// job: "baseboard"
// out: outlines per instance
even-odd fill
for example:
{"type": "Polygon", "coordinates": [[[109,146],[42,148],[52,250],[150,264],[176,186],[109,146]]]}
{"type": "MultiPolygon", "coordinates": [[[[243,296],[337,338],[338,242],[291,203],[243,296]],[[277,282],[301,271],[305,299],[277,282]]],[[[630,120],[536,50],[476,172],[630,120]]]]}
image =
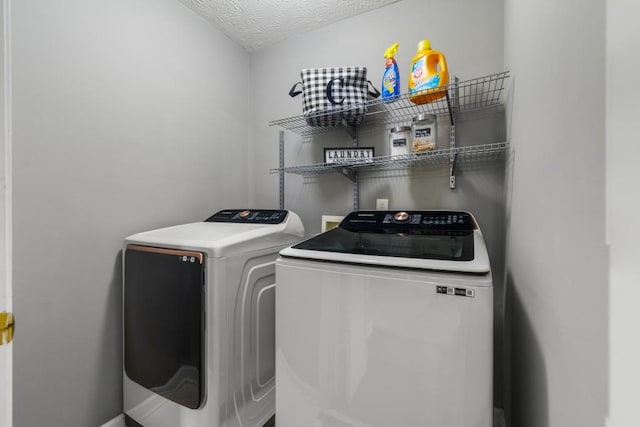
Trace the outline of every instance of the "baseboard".
{"type": "Polygon", "coordinates": [[[99,427],[125,427],[125,421],[124,414],[120,414],[120,415],[114,418],[101,426],[99,427]]]}
{"type": "MultiPolygon", "coordinates": [[[[126,427],[125,420],[125,416],[126,415],[122,414],[113,419],[106,423],[99,427],[126,427]]],[[[269,419],[269,421],[262,427],[275,427],[275,415],[269,419]]]]}

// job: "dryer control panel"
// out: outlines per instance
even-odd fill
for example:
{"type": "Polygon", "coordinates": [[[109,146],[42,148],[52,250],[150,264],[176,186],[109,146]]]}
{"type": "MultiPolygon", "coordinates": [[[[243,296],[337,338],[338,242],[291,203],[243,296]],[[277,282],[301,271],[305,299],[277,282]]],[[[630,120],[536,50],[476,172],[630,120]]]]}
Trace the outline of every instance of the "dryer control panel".
{"type": "Polygon", "coordinates": [[[223,210],[216,213],[207,219],[205,222],[251,223],[256,224],[279,224],[285,221],[289,212],[285,210],[261,210],[239,209],[231,209],[229,210],[223,210]]]}

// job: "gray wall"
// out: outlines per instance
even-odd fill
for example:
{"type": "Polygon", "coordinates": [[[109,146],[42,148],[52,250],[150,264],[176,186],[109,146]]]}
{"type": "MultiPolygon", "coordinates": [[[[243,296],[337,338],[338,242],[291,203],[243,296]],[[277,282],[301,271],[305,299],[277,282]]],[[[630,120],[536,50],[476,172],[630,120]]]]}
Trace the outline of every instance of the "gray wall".
{"type": "Polygon", "coordinates": [[[510,113],[510,139],[513,149],[508,220],[507,279],[512,345],[512,403],[513,411],[511,425],[519,427],[543,427],[558,426],[602,427],[607,413],[608,376],[608,254],[605,246],[604,127],[605,88],[605,1],[505,0],[505,64],[515,75],[510,113]]]}
{"type": "MultiPolygon", "coordinates": [[[[287,94],[293,83],[299,81],[301,68],[361,65],[368,67],[370,80],[379,88],[384,66],[383,50],[395,41],[400,43],[397,59],[401,72],[401,83],[405,92],[411,58],[415,54],[418,41],[425,38],[431,39],[433,47],[445,53],[450,71],[463,80],[503,71],[503,0],[485,0],[433,1],[405,0],[400,2],[290,39],[252,54],[250,87],[252,124],[251,143],[252,198],[256,205],[273,205],[278,203],[277,175],[269,175],[269,170],[278,166],[278,128],[266,126],[269,121],[301,114],[301,97],[291,99],[287,94]]],[[[287,175],[287,206],[303,211],[306,230],[319,232],[321,214],[345,214],[352,208],[350,186],[342,177],[324,177],[319,186],[303,185],[297,177],[287,175]]],[[[443,200],[452,205],[452,193],[448,189],[448,177],[437,172],[438,183],[410,180],[404,182],[396,192],[392,180],[384,180],[387,190],[375,184],[363,189],[361,208],[375,207],[375,197],[389,197],[391,208],[436,207],[443,200]],[[410,181],[424,190],[409,196],[404,190],[410,181]]],[[[310,144],[291,133],[286,133],[287,152],[286,161],[288,165],[322,162],[322,150],[318,150],[319,144],[310,144]]],[[[345,132],[338,132],[322,138],[321,145],[351,145],[345,132]]],[[[387,136],[385,132],[370,139],[363,138],[360,145],[371,143],[380,147],[379,152],[385,154],[387,136]]],[[[461,184],[458,193],[453,194],[454,199],[460,192],[471,191],[461,184]]],[[[485,141],[468,138],[464,143],[481,143],[485,141]]],[[[441,128],[449,124],[445,119],[441,128]]]]}
{"type": "Polygon", "coordinates": [[[63,0],[21,0],[13,2],[14,218],[14,307],[19,326],[14,349],[14,426],[48,426],[83,427],[100,425],[121,413],[121,273],[120,250],[123,238],[129,234],[162,226],[201,220],[222,207],[244,206],[248,204],[247,157],[248,55],[175,0],[63,0]]]}
{"type": "MultiPolygon", "coordinates": [[[[6,250],[7,246],[6,211],[6,202],[7,196],[6,192],[7,184],[6,157],[6,141],[5,134],[6,129],[5,116],[6,110],[5,106],[6,102],[5,83],[7,77],[5,73],[5,68],[6,54],[4,48],[4,7],[0,12],[0,45],[3,46],[2,53],[0,57],[0,136],[2,143],[0,146],[0,311],[10,310],[6,303],[5,287],[7,286],[6,279],[6,262],[5,258],[7,254],[6,250]]],[[[3,408],[0,408],[0,420],[3,419],[3,408]]],[[[0,357],[5,357],[6,352],[0,357]]],[[[1,379],[3,374],[0,374],[1,379]]]]}
{"type": "MultiPolygon", "coordinates": [[[[287,94],[293,83],[299,80],[302,68],[358,65],[367,66],[370,80],[379,88],[384,66],[383,51],[394,42],[401,43],[397,59],[401,72],[402,91],[405,93],[410,64],[420,40],[430,38],[433,47],[442,51],[446,56],[450,72],[465,80],[503,71],[503,0],[428,1],[406,0],[285,41],[251,54],[251,168],[252,204],[258,206],[278,206],[278,176],[269,174],[269,169],[278,167],[278,150],[279,128],[266,126],[269,121],[301,114],[301,98],[291,99],[287,94]]],[[[466,209],[475,214],[485,234],[495,276],[497,313],[502,313],[505,231],[504,161],[459,166],[456,190],[450,191],[448,165],[417,170],[389,173],[368,173],[361,176],[360,209],[375,209],[376,198],[389,198],[390,209],[466,209]]],[[[300,214],[308,233],[320,232],[322,214],[344,215],[353,210],[352,183],[338,174],[325,174],[314,178],[305,178],[295,175],[286,175],[286,207],[300,214]]],[[[457,128],[457,144],[467,145],[506,141],[504,110],[497,109],[487,112],[460,115],[457,128]]],[[[323,162],[323,146],[350,146],[351,140],[343,130],[308,140],[289,132],[285,136],[287,166],[323,162]]],[[[365,134],[359,141],[361,146],[376,146],[376,153],[388,154],[387,131],[376,134],[365,134]]],[[[499,314],[496,332],[498,365],[502,367],[502,322],[499,314]]],[[[440,142],[447,146],[449,122],[447,116],[439,120],[440,142]]],[[[502,407],[502,373],[499,369],[496,373],[496,403],[502,407]]]]}
{"type": "MultiPolygon", "coordinates": [[[[376,197],[388,197],[392,208],[465,208],[475,212],[488,237],[494,270],[501,276],[504,263],[505,211],[508,229],[508,293],[512,383],[502,398],[515,427],[602,426],[607,409],[608,320],[607,255],[604,245],[604,88],[592,83],[604,80],[604,1],[467,0],[427,2],[408,0],[278,44],[249,56],[173,0],[58,1],[22,0],[13,2],[15,191],[14,306],[19,326],[14,348],[14,425],[97,426],[118,414],[121,408],[120,246],[123,237],[136,231],[200,219],[218,208],[239,205],[277,207],[277,176],[268,173],[278,162],[278,129],[266,127],[268,121],[300,113],[300,100],[285,96],[302,67],[366,65],[377,87],[383,68],[382,52],[391,42],[400,41],[399,66],[406,71],[418,40],[428,38],[445,53],[453,73],[464,79],[508,69],[515,75],[508,111],[509,128],[501,130],[499,117],[467,117],[461,125],[468,137],[459,143],[489,142],[506,134],[514,147],[506,165],[510,175],[506,204],[500,165],[461,169],[457,191],[447,190],[447,172],[437,168],[410,174],[366,176],[363,181],[361,207],[373,208],[376,197]]],[[[351,186],[345,178],[330,175],[307,181],[287,175],[287,207],[302,214],[309,232],[319,232],[321,214],[345,214],[351,209],[351,186]]],[[[630,413],[628,372],[637,364],[617,352],[612,385],[620,419],[630,413]]],[[[629,350],[624,333],[628,316],[637,320],[632,289],[620,287],[615,301],[626,311],[615,317],[618,333],[611,349],[629,350]]],[[[318,146],[287,133],[287,161],[294,163],[320,162],[318,146]]],[[[626,249],[633,241],[620,239],[611,259],[630,270],[626,249]]],[[[608,203],[614,222],[629,199],[617,191],[608,203]]],[[[611,105],[612,111],[627,110],[624,81],[611,105]]],[[[609,27],[622,28],[625,14],[618,10],[609,27]]],[[[623,170],[608,170],[609,178],[624,182],[623,170]]],[[[633,129],[634,117],[627,117],[618,131],[633,129]]],[[[322,144],[349,144],[343,134],[322,144]]],[[[371,143],[382,147],[385,140],[370,136],[371,143]]]]}
{"type": "MultiPolygon", "coordinates": [[[[5,66],[6,54],[4,50],[4,7],[0,12],[0,44],[3,48],[0,57],[0,135],[2,141],[0,145],[0,311],[12,312],[11,297],[7,290],[9,281],[6,256],[10,253],[7,237],[11,236],[7,226],[7,197],[6,190],[9,183],[5,161],[6,157],[6,136],[5,106],[6,102],[5,83],[6,79],[5,66]]],[[[0,382],[5,388],[8,383],[11,373],[11,346],[1,346],[0,351],[0,382]]],[[[7,419],[10,409],[11,402],[4,391],[0,391],[0,424],[7,419]]]]}
{"type": "Polygon", "coordinates": [[[640,228],[628,224],[636,224],[640,201],[638,190],[640,175],[637,160],[640,156],[640,145],[636,141],[639,108],[637,102],[640,97],[640,89],[632,83],[640,66],[640,56],[636,53],[640,42],[640,30],[637,25],[631,25],[630,14],[639,10],[639,3],[634,0],[607,1],[606,22],[607,105],[606,114],[607,145],[606,150],[607,239],[610,245],[610,270],[609,275],[610,297],[610,361],[610,415],[609,426],[632,426],[638,423],[638,397],[637,388],[640,381],[640,346],[637,339],[640,322],[640,311],[637,304],[640,299],[640,270],[637,265],[640,258],[640,228]]]}

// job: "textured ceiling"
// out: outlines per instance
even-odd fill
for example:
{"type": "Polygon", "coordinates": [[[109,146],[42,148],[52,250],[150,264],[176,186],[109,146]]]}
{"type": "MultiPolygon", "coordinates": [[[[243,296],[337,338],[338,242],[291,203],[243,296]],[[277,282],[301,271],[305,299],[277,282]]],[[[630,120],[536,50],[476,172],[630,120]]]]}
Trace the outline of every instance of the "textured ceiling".
{"type": "Polygon", "coordinates": [[[316,29],[348,17],[353,16],[399,1],[398,0],[262,0],[178,0],[204,18],[230,38],[238,43],[248,51],[254,51],[282,40],[292,35],[302,33],[316,29]]]}

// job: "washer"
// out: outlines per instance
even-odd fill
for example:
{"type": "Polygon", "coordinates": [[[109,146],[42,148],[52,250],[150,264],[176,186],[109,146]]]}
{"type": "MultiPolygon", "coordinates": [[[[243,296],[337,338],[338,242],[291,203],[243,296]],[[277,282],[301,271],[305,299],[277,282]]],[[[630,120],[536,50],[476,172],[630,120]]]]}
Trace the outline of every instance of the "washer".
{"type": "Polygon", "coordinates": [[[493,290],[489,258],[481,231],[471,213],[458,211],[413,211],[407,212],[361,211],[349,214],[338,227],[281,251],[276,267],[278,286],[276,298],[276,376],[277,388],[276,409],[278,427],[406,427],[427,426],[450,427],[493,427],[493,290]]]}
{"type": "Polygon", "coordinates": [[[123,254],[124,293],[124,412],[127,426],[162,427],[260,427],[273,424],[275,405],[275,261],[281,249],[301,240],[304,235],[303,225],[295,213],[282,210],[222,210],[204,221],[135,234],[125,239],[123,254]]]}

